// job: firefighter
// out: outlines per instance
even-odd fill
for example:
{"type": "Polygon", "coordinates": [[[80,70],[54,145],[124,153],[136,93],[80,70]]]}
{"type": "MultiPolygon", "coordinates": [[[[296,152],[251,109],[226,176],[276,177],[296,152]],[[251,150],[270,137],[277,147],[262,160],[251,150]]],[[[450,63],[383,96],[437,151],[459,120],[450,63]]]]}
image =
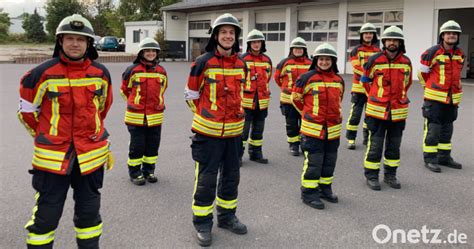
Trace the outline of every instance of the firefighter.
{"type": "Polygon", "coordinates": [[[384,165],[384,182],[393,188],[398,189],[402,186],[396,177],[396,173],[397,169],[400,164],[400,148],[403,132],[408,114],[408,106],[409,100],[407,96],[407,92],[412,82],[412,68],[410,60],[405,54],[404,36],[402,30],[395,26],[391,26],[383,31],[381,38],[383,46],[383,51],[375,54],[369,58],[368,62],[364,66],[364,72],[361,81],[368,94],[368,100],[365,113],[366,117],[365,121],[369,132],[369,139],[364,164],[365,174],[369,188],[373,190],[380,190],[379,175],[380,165],[385,140],[385,147],[383,163],[384,165]]]}
{"type": "Polygon", "coordinates": [[[74,223],[78,248],[99,248],[99,239],[102,233],[102,220],[99,212],[101,195],[99,191],[103,184],[104,164],[109,169],[113,167],[108,138],[109,134],[104,127],[104,120],[112,103],[112,91],[109,71],[101,64],[94,61],[99,55],[93,46],[94,30],[90,22],[79,14],[64,17],[56,29],[56,42],[52,59],[43,63],[26,73],[21,80],[20,93],[20,104],[18,115],[20,120],[34,139],[34,153],[32,163],[33,168],[29,172],[33,175],[32,184],[36,192],[36,202],[31,220],[24,226],[28,231],[26,242],[28,248],[52,248],[58,223],[61,216],[70,185],[74,192],[73,197],[75,201],[74,212],[74,223]]]}
{"type": "Polygon", "coordinates": [[[300,144],[300,138],[299,134],[301,123],[301,116],[298,111],[294,107],[290,99],[292,89],[298,77],[307,71],[312,62],[308,57],[306,41],[298,36],[290,43],[290,51],[288,57],[282,60],[277,66],[274,77],[275,81],[281,90],[280,99],[280,108],[282,113],[285,117],[287,138],[289,145],[290,153],[294,156],[299,156],[300,144]]]}
{"type": "Polygon", "coordinates": [[[261,31],[254,29],[247,36],[247,52],[240,56],[246,63],[249,71],[244,88],[243,99],[243,105],[245,113],[245,121],[243,133],[243,151],[245,151],[245,147],[248,140],[249,148],[249,159],[258,163],[267,164],[269,159],[263,157],[262,149],[263,141],[263,135],[265,120],[268,114],[268,109],[270,97],[269,80],[270,82],[272,71],[272,63],[270,58],[266,55],[265,38],[261,31]],[[252,130],[249,141],[249,136],[250,128],[252,130]]]}
{"type": "Polygon", "coordinates": [[[195,162],[195,179],[192,208],[193,212],[193,224],[197,231],[196,235],[198,244],[202,246],[208,246],[212,244],[213,209],[215,200],[217,207],[217,216],[218,226],[237,234],[247,234],[247,228],[236,216],[238,186],[240,178],[240,166],[239,162],[242,149],[242,133],[244,125],[244,114],[241,95],[242,88],[246,81],[247,69],[245,62],[237,55],[240,49],[238,40],[241,30],[238,20],[232,15],[227,13],[218,17],[214,22],[210,30],[210,38],[206,48],[206,53],[198,57],[191,67],[191,71],[185,91],[185,98],[194,115],[192,126],[192,130],[195,134],[192,138],[192,156],[195,162]],[[218,171],[219,173],[219,180],[217,185],[218,171]]]}
{"type": "MultiPolygon", "coordinates": [[[[352,105],[349,117],[346,126],[346,137],[348,141],[347,148],[353,151],[356,147],[355,141],[356,139],[358,126],[361,119],[362,113],[364,111],[364,107],[367,101],[367,97],[364,88],[360,82],[360,79],[363,73],[363,66],[370,56],[381,51],[378,46],[377,29],[372,23],[365,23],[360,29],[360,45],[357,46],[352,50],[350,59],[353,67],[353,77],[351,95],[351,99],[352,105]]],[[[363,144],[367,145],[368,133],[365,122],[363,125],[363,144]]]]}
{"type": "Polygon", "coordinates": [[[458,47],[461,28],[459,24],[453,20],[449,20],[442,25],[440,29],[438,44],[425,51],[421,56],[421,65],[418,76],[420,82],[424,88],[424,92],[423,117],[425,117],[423,150],[425,167],[434,172],[441,172],[440,165],[456,169],[461,169],[462,165],[451,158],[451,140],[453,132],[453,122],[457,119],[459,102],[461,102],[462,88],[460,80],[462,67],[463,67],[464,55],[460,48],[458,47]]]}
{"type": "Polygon", "coordinates": [[[332,191],[332,187],[333,176],[336,164],[339,141],[342,126],[341,103],[344,91],[344,81],[339,75],[336,63],[337,59],[337,53],[333,46],[327,43],[324,43],[316,48],[313,53],[313,60],[308,72],[300,76],[293,87],[291,97],[292,103],[302,116],[301,130],[302,144],[305,159],[301,179],[301,196],[303,203],[317,209],[324,209],[325,205],[320,199],[323,199],[333,203],[338,203],[338,198],[332,191]]]}
{"type": "Polygon", "coordinates": [[[165,108],[164,99],[164,94],[168,83],[166,71],[159,63],[159,58],[160,46],[156,40],[148,37],[142,40],[139,45],[138,54],[132,65],[127,68],[122,76],[122,80],[121,93],[127,103],[127,107],[125,113],[125,120],[130,136],[128,165],[129,175],[132,183],[136,185],[144,185],[146,181],[155,184],[158,180],[154,173],[155,169],[155,164],[157,160],[161,134],[161,127],[163,120],[163,112],[165,108]]]}

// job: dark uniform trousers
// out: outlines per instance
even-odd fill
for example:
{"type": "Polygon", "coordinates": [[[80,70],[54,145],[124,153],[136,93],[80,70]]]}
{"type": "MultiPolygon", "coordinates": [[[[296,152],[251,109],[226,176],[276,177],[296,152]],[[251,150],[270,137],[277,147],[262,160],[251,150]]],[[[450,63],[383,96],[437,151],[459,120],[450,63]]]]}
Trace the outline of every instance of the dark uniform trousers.
{"type": "Polygon", "coordinates": [[[216,202],[218,218],[218,222],[224,222],[234,217],[237,206],[238,187],[240,178],[240,167],[239,160],[242,148],[242,143],[241,136],[229,138],[216,138],[196,133],[192,138],[192,142],[191,147],[193,160],[195,160],[195,180],[192,209],[193,209],[193,223],[197,231],[211,231],[213,223],[213,213],[214,200],[216,202]],[[217,186],[217,199],[216,196],[216,184],[217,186]],[[219,177],[217,182],[218,173],[219,177]]]}
{"type": "Polygon", "coordinates": [[[333,177],[337,159],[337,151],[340,144],[340,139],[328,140],[327,137],[323,140],[308,136],[302,135],[302,148],[304,152],[304,157],[305,157],[302,175],[301,179],[302,183],[302,198],[309,201],[318,196],[318,190],[320,185],[332,185],[333,177]]]}
{"type": "Polygon", "coordinates": [[[130,134],[129,155],[128,165],[130,177],[135,178],[141,175],[141,174],[146,175],[153,174],[155,170],[155,164],[157,159],[161,136],[161,125],[157,126],[148,127],[144,126],[134,126],[128,125],[127,127],[130,134]]]}
{"type": "Polygon", "coordinates": [[[249,154],[255,155],[261,158],[262,154],[263,136],[265,121],[268,114],[268,109],[260,110],[257,96],[253,101],[256,102],[254,110],[250,109],[244,109],[245,113],[245,120],[243,132],[242,137],[243,144],[243,148],[242,153],[244,152],[246,143],[249,138],[249,132],[250,134],[250,140],[248,141],[249,145],[249,154]]]}
{"type": "Polygon", "coordinates": [[[371,117],[366,117],[365,119],[369,132],[369,139],[364,163],[365,173],[367,177],[372,177],[375,172],[379,173],[380,167],[380,163],[383,151],[384,151],[384,165],[385,173],[394,175],[396,174],[396,170],[400,164],[400,148],[402,139],[403,131],[405,128],[406,121],[393,122],[389,120],[382,120],[371,117]],[[385,143],[385,152],[384,149],[384,141],[385,143]]]}
{"type": "Polygon", "coordinates": [[[286,125],[287,140],[290,144],[294,144],[295,143],[300,144],[300,137],[299,135],[301,123],[301,116],[300,114],[293,105],[289,104],[281,104],[280,107],[282,113],[285,117],[286,125]]]}
{"type": "Polygon", "coordinates": [[[424,161],[427,163],[438,163],[440,160],[445,162],[451,160],[451,140],[453,132],[453,122],[457,119],[458,111],[458,106],[450,104],[446,104],[435,101],[425,100],[422,109],[425,120],[424,127],[424,142],[423,147],[424,161]]]}
{"type": "Polygon", "coordinates": [[[33,174],[32,181],[33,188],[37,191],[36,196],[36,205],[33,209],[32,219],[24,226],[29,232],[27,240],[28,248],[52,248],[54,240],[54,232],[58,225],[70,185],[74,191],[73,198],[75,202],[73,219],[75,226],[78,248],[99,248],[99,239],[102,232],[102,221],[99,213],[101,196],[99,190],[103,186],[104,169],[103,167],[87,175],[81,176],[78,163],[76,159],[70,175],[60,175],[34,169],[29,172],[33,174]]]}
{"type": "MultiPolygon", "coordinates": [[[[351,102],[352,102],[352,106],[346,127],[346,138],[349,140],[355,140],[357,135],[358,126],[360,122],[362,115],[363,111],[365,110],[365,106],[367,102],[367,97],[365,94],[361,93],[352,93],[351,102]]],[[[368,131],[365,123],[364,121],[363,130],[364,139],[367,139],[368,135],[368,131]]]]}

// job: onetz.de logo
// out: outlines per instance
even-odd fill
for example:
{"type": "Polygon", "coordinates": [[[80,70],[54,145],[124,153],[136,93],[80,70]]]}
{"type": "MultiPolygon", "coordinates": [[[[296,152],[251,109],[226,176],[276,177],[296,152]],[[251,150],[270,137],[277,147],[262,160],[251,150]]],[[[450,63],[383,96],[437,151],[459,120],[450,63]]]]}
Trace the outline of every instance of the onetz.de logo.
{"type": "Polygon", "coordinates": [[[455,229],[451,232],[444,238],[441,235],[443,229],[430,229],[424,224],[421,229],[412,229],[408,230],[398,229],[392,229],[388,226],[384,224],[378,224],[372,231],[372,237],[376,243],[380,244],[393,243],[402,243],[400,244],[408,243],[415,244],[419,243],[430,244],[463,244],[467,243],[467,234],[460,232],[455,229]]]}

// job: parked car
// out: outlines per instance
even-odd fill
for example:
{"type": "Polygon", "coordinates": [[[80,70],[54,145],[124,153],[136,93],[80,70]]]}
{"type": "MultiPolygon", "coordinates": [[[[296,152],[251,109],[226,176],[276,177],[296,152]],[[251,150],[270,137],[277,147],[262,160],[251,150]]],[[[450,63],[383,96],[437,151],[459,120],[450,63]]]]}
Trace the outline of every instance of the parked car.
{"type": "Polygon", "coordinates": [[[99,41],[96,47],[98,49],[96,50],[105,51],[116,51],[119,49],[119,45],[118,38],[113,36],[103,36],[99,41]]]}
{"type": "Polygon", "coordinates": [[[98,43],[101,38],[100,36],[94,36],[94,40],[93,44],[94,48],[95,46],[96,48],[98,43]]]}
{"type": "Polygon", "coordinates": [[[119,38],[118,41],[119,45],[118,46],[118,51],[125,51],[125,45],[126,47],[125,38],[119,38]]]}

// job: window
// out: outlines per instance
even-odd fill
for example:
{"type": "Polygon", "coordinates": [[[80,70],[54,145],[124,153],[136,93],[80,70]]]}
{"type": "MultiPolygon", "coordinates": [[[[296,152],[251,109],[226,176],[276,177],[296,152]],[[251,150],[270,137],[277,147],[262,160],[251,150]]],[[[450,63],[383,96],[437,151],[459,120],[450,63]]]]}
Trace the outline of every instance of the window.
{"type": "MultiPolygon", "coordinates": [[[[348,39],[347,48],[347,52],[350,53],[354,47],[360,43],[360,36],[359,31],[361,27],[364,23],[369,22],[376,26],[377,33],[379,37],[380,37],[384,29],[385,29],[392,25],[395,25],[403,29],[403,11],[395,10],[391,10],[389,11],[371,11],[359,13],[348,13],[347,37],[348,39]]],[[[334,39],[330,33],[328,40],[334,39]]]]}
{"type": "Polygon", "coordinates": [[[302,21],[298,22],[298,36],[308,41],[318,42],[335,41],[337,42],[337,32],[338,26],[338,20],[317,20],[315,21],[302,21]],[[334,30],[333,32],[329,32],[330,30],[334,30]]]}
{"type": "Polygon", "coordinates": [[[189,24],[189,29],[192,30],[208,30],[210,27],[210,20],[206,20],[202,21],[190,21],[189,24]]]}
{"type": "Polygon", "coordinates": [[[139,43],[140,41],[140,30],[134,30],[133,33],[133,43],[139,43]]]}
{"type": "Polygon", "coordinates": [[[284,33],[286,26],[284,22],[276,22],[272,23],[256,23],[256,29],[261,30],[264,35],[267,41],[284,41],[285,39],[285,33],[284,33]]]}

